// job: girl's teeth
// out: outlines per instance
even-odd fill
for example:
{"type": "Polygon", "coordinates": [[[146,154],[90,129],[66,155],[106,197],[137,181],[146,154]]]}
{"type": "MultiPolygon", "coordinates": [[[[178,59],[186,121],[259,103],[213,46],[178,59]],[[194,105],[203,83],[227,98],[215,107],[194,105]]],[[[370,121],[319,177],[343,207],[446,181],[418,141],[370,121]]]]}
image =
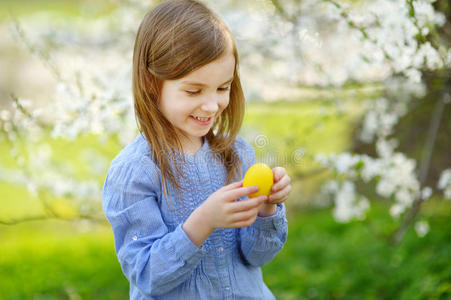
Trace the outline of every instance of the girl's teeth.
{"type": "Polygon", "coordinates": [[[202,122],[204,122],[208,121],[209,118],[205,118],[195,117],[196,119],[202,122]]]}

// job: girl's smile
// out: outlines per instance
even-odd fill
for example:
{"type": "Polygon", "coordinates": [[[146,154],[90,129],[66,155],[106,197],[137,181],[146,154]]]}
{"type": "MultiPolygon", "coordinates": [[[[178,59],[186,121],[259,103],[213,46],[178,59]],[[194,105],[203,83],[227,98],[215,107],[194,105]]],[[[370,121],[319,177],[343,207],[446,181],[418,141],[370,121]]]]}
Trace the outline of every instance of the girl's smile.
{"type": "Polygon", "coordinates": [[[207,126],[211,124],[213,119],[213,117],[209,117],[203,118],[198,117],[190,116],[193,120],[196,123],[202,126],[207,126]]]}

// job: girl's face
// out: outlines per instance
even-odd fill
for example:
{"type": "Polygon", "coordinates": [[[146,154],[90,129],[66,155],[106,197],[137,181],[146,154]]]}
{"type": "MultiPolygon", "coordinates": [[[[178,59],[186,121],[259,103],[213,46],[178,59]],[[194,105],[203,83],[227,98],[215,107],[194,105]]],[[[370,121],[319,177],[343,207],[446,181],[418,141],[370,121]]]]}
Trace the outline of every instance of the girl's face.
{"type": "Polygon", "coordinates": [[[229,102],[230,88],[234,76],[235,60],[233,53],[229,52],[216,60],[199,68],[182,78],[175,80],[167,80],[163,82],[161,93],[160,108],[163,114],[173,125],[177,130],[183,132],[187,138],[182,135],[178,135],[183,146],[189,148],[189,145],[197,147],[201,144],[203,136],[207,134],[211,128],[215,120],[227,106],[229,102]]]}

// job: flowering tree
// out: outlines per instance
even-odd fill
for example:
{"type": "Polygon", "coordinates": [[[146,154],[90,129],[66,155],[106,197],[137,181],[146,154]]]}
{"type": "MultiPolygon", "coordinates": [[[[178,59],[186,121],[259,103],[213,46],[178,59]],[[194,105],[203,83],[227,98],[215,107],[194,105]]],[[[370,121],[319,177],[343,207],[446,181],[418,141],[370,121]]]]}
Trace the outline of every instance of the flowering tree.
{"type": "MultiPolygon", "coordinates": [[[[387,65],[388,71],[384,96],[372,103],[364,118],[359,138],[362,143],[374,143],[376,147],[374,155],[343,153],[327,157],[319,155],[318,159],[323,165],[333,169],[336,178],[329,182],[325,190],[335,195],[335,207],[334,214],[337,219],[345,221],[355,217],[362,217],[370,204],[365,197],[356,193],[353,182],[358,179],[367,183],[373,180],[376,184],[376,191],[380,196],[394,200],[389,213],[395,218],[403,218],[400,227],[393,235],[394,241],[400,241],[408,228],[415,220],[422,203],[431,197],[433,189],[445,191],[444,196],[449,199],[449,172],[450,160],[441,166],[442,173],[437,183],[427,179],[431,164],[431,157],[437,142],[437,135],[442,118],[446,110],[446,104],[451,102],[449,86],[449,71],[451,64],[451,53],[449,49],[450,36],[445,34],[450,26],[448,16],[434,9],[431,1],[372,1],[357,11],[345,8],[334,1],[328,1],[338,9],[343,21],[358,32],[361,38],[367,46],[360,55],[366,60],[387,65]],[[396,137],[395,127],[400,120],[423,101],[434,107],[429,114],[429,122],[426,140],[418,166],[415,158],[411,158],[396,149],[399,143],[396,137]],[[428,186],[427,181],[435,186],[428,186]],[[445,29],[440,33],[440,27],[445,29]]],[[[416,222],[415,228],[419,236],[425,235],[430,228],[425,220],[416,222]]],[[[449,14],[449,4],[440,1],[437,6],[449,14]]]]}
{"type": "MultiPolygon", "coordinates": [[[[380,70],[385,87],[383,96],[369,103],[369,108],[365,114],[358,138],[361,143],[374,143],[376,148],[373,156],[346,152],[328,156],[317,154],[317,161],[333,171],[334,178],[324,186],[324,191],[333,195],[335,202],[334,216],[339,221],[348,221],[353,218],[364,218],[370,203],[365,196],[357,193],[354,182],[358,180],[367,183],[375,180],[377,195],[394,200],[389,213],[396,218],[404,217],[401,226],[393,235],[394,241],[399,241],[415,218],[423,201],[431,197],[434,188],[426,185],[427,178],[438,130],[446,105],[450,102],[449,85],[450,52],[449,47],[449,16],[435,10],[431,1],[369,1],[353,7],[334,1],[323,1],[332,7],[332,18],[337,20],[339,29],[343,23],[346,30],[352,29],[348,34],[354,35],[360,45],[351,56],[360,58],[357,70],[367,65],[380,70]],[[395,129],[398,122],[420,103],[427,101],[432,103],[434,107],[430,114],[430,123],[425,145],[418,169],[416,160],[395,149],[398,145],[395,129]],[[431,84],[438,79],[441,84],[431,84]]],[[[447,161],[448,168],[441,166],[443,172],[435,187],[439,190],[445,190],[444,197],[449,198],[449,167],[451,162],[447,161]]],[[[416,232],[422,237],[428,230],[429,226],[424,220],[415,224],[416,232]]],[[[449,4],[440,1],[436,6],[441,10],[449,13],[449,4]]],[[[277,1],[273,1],[282,15],[287,15],[283,7],[277,1]]],[[[359,77],[353,77],[355,73],[349,72],[348,79],[360,81],[359,77]]]]}
{"type": "MultiPolygon", "coordinates": [[[[301,86],[313,86],[319,89],[338,88],[351,84],[378,83],[382,88],[377,98],[371,97],[361,103],[365,110],[355,143],[375,145],[375,149],[366,153],[354,151],[328,155],[318,153],[315,158],[323,170],[330,170],[331,178],[322,189],[334,199],[334,217],[341,223],[355,218],[363,219],[370,206],[368,197],[356,191],[356,182],[375,183],[377,195],[394,201],[389,213],[395,218],[403,218],[402,224],[393,239],[399,241],[408,227],[415,221],[421,204],[434,194],[442,191],[445,198],[451,199],[451,166],[443,165],[440,178],[432,185],[426,185],[437,134],[450,98],[449,91],[449,70],[451,66],[449,27],[449,4],[445,1],[434,3],[424,0],[385,0],[350,2],[338,1],[288,0],[234,1],[205,1],[226,20],[236,38],[240,52],[242,77],[246,80],[245,91],[248,98],[267,100],[293,97],[301,86]],[[396,126],[421,100],[434,103],[423,157],[418,161],[397,149],[396,126]],[[438,88],[434,81],[438,77],[442,83],[438,88]]],[[[54,99],[44,107],[33,107],[32,103],[15,94],[11,98],[15,109],[2,111],[0,115],[0,127],[3,139],[11,144],[13,155],[20,169],[13,170],[0,168],[0,179],[25,184],[32,193],[43,199],[49,194],[70,199],[77,209],[76,218],[94,218],[99,205],[102,177],[109,165],[104,155],[93,149],[84,153],[84,162],[93,166],[89,175],[77,180],[73,170],[80,160],[57,162],[52,159],[52,149],[47,143],[49,137],[74,140],[81,136],[95,134],[104,142],[116,137],[122,147],[137,134],[131,98],[131,64],[133,39],[143,14],[148,8],[148,2],[135,0],[123,3],[107,17],[91,22],[74,22],[69,25],[52,17],[58,26],[49,26],[49,20],[30,19],[12,22],[12,31],[21,43],[46,64],[58,81],[54,99]]],[[[59,216],[50,202],[41,200],[47,209],[47,214],[29,219],[59,216]]],[[[429,224],[420,220],[415,226],[420,236],[427,233],[429,224]]],[[[3,223],[13,223],[24,220],[4,220],[3,223]]]]}

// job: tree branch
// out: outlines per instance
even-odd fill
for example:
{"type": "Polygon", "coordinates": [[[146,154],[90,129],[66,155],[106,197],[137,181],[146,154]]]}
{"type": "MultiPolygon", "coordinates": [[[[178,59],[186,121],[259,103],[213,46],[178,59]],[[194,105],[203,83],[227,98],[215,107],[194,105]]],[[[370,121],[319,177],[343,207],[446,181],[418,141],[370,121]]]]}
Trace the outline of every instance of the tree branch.
{"type": "Polygon", "coordinates": [[[30,120],[36,123],[39,127],[43,129],[48,130],[51,128],[48,124],[46,124],[38,119],[29,112],[20,102],[19,98],[13,94],[10,94],[10,96],[13,102],[16,105],[18,110],[25,116],[30,120]]]}
{"type": "Polygon", "coordinates": [[[297,18],[295,16],[291,16],[287,14],[287,13],[278,0],[271,0],[271,2],[275,8],[278,13],[285,19],[290,22],[295,23],[297,22],[297,18]]]}
{"type": "Polygon", "coordinates": [[[392,235],[392,242],[399,243],[403,238],[407,230],[415,220],[416,217],[420,209],[422,202],[424,201],[421,196],[421,189],[425,182],[430,166],[430,162],[434,147],[438,130],[443,112],[445,104],[445,96],[443,95],[439,101],[437,101],[431,118],[426,144],[423,151],[422,160],[419,172],[420,188],[420,193],[414,201],[413,205],[404,218],[400,226],[392,235]]]}
{"type": "Polygon", "coordinates": [[[18,39],[22,42],[32,55],[34,55],[43,62],[43,64],[51,70],[53,76],[59,81],[63,81],[60,71],[58,69],[52,61],[51,56],[47,53],[35,47],[32,43],[28,38],[18,19],[11,14],[10,16],[13,20],[12,23],[14,26],[15,33],[17,34],[18,39]]]}

